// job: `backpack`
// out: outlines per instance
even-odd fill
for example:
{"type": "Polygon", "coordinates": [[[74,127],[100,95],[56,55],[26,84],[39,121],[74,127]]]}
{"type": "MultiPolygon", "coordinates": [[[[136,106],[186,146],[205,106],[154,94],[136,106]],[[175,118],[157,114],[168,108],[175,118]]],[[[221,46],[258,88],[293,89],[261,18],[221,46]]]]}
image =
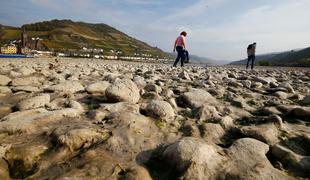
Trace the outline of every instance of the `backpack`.
{"type": "Polygon", "coordinates": [[[189,63],[190,58],[189,60],[189,54],[187,50],[184,51],[184,56],[185,58],[184,63],[189,63]]]}
{"type": "Polygon", "coordinates": [[[247,50],[249,50],[253,48],[253,44],[249,44],[251,45],[248,45],[247,50]]]}

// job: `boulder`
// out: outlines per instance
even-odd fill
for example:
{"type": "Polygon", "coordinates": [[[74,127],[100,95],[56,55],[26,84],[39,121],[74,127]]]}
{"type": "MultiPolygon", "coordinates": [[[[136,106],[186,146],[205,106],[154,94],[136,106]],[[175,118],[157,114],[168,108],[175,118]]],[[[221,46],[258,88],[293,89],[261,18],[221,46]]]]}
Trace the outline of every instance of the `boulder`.
{"type": "Polygon", "coordinates": [[[149,118],[141,115],[128,112],[119,113],[113,114],[109,117],[109,121],[111,122],[113,127],[111,131],[112,136],[107,140],[107,145],[109,150],[120,156],[124,157],[126,154],[128,158],[132,158],[133,161],[137,156],[133,156],[132,152],[140,152],[155,148],[159,143],[160,138],[158,136],[158,129],[153,121],[149,118]]]}
{"type": "Polygon", "coordinates": [[[249,80],[245,80],[241,81],[242,85],[247,88],[250,89],[252,84],[253,83],[249,80]]]}
{"type": "Polygon", "coordinates": [[[17,78],[13,79],[12,82],[12,86],[39,86],[41,85],[41,81],[38,77],[32,76],[31,77],[17,78]]]}
{"type": "MultiPolygon", "coordinates": [[[[184,172],[192,165],[197,167],[197,171],[200,166],[204,166],[205,170],[203,176],[201,171],[196,174],[197,177],[205,176],[203,177],[212,177],[212,173],[216,173],[216,167],[218,169],[223,159],[220,154],[217,153],[217,149],[213,146],[205,143],[195,138],[183,138],[174,143],[170,145],[164,150],[162,155],[165,162],[171,165],[169,166],[175,168],[179,172],[184,172]]],[[[194,178],[197,179],[202,179],[200,178],[194,178]]]]}
{"type": "Polygon", "coordinates": [[[257,114],[261,116],[276,115],[280,115],[282,114],[276,107],[273,106],[269,107],[264,107],[259,109],[254,113],[257,114]]]}
{"type": "Polygon", "coordinates": [[[229,178],[246,180],[249,179],[286,179],[291,180],[296,179],[289,176],[285,173],[273,167],[269,160],[267,159],[266,155],[269,150],[269,146],[266,144],[257,140],[249,138],[244,138],[236,141],[233,144],[228,150],[228,155],[230,163],[231,163],[230,168],[226,169],[226,171],[219,177],[226,179],[231,179],[229,178]]]}
{"type": "Polygon", "coordinates": [[[292,115],[298,118],[300,118],[309,122],[310,120],[310,107],[296,107],[289,113],[292,115]]]}
{"type": "Polygon", "coordinates": [[[275,159],[279,161],[292,173],[298,176],[304,177],[305,178],[309,178],[310,164],[310,157],[308,156],[304,156],[297,154],[291,150],[279,144],[277,144],[271,147],[271,153],[275,159]]]}
{"type": "Polygon", "coordinates": [[[125,175],[124,178],[124,179],[129,180],[151,180],[153,179],[150,175],[148,171],[144,167],[140,166],[134,166],[136,167],[132,167],[127,170],[125,175]]]}
{"type": "Polygon", "coordinates": [[[65,81],[65,82],[45,88],[44,90],[50,92],[66,92],[73,93],[80,92],[85,90],[82,84],[79,83],[81,82],[75,81],[65,81]]]}
{"type": "Polygon", "coordinates": [[[284,88],[290,93],[294,93],[295,92],[293,88],[290,84],[286,82],[287,83],[282,83],[277,87],[281,87],[284,88]]]}
{"type": "Polygon", "coordinates": [[[258,89],[264,86],[263,85],[261,82],[252,82],[251,87],[251,88],[258,89]]]}
{"type": "Polygon", "coordinates": [[[223,117],[220,121],[220,123],[225,130],[229,129],[233,127],[234,127],[234,121],[230,116],[227,116],[223,117]]]}
{"type": "Polygon", "coordinates": [[[127,102],[134,103],[134,104],[138,102],[140,98],[139,90],[135,83],[128,79],[118,79],[106,89],[106,95],[107,99],[111,102],[127,102]]]}
{"type": "Polygon", "coordinates": [[[241,132],[245,135],[252,138],[259,140],[266,143],[270,145],[273,145],[279,142],[278,135],[279,137],[279,132],[277,128],[274,124],[263,124],[265,125],[251,126],[245,126],[241,128],[241,132]]]}
{"type": "Polygon", "coordinates": [[[236,107],[244,109],[248,111],[254,111],[254,107],[253,109],[250,105],[248,105],[245,99],[241,97],[236,97],[238,98],[231,98],[231,105],[235,106],[236,107]]]}
{"type": "Polygon", "coordinates": [[[217,102],[217,100],[209,93],[201,89],[191,89],[190,91],[183,94],[182,96],[183,104],[188,105],[193,108],[198,108],[202,106],[202,105],[209,104],[216,104],[217,102]]]}
{"type": "Polygon", "coordinates": [[[3,158],[4,159],[5,159],[9,166],[10,170],[10,177],[16,179],[24,179],[29,176],[36,173],[38,169],[38,163],[41,158],[42,154],[48,150],[48,145],[47,141],[46,143],[38,141],[30,142],[32,141],[25,141],[25,142],[12,145],[12,147],[8,150],[3,158]]]}
{"type": "Polygon", "coordinates": [[[202,135],[202,137],[205,141],[212,142],[216,144],[220,144],[221,142],[222,137],[225,135],[225,131],[224,130],[220,124],[208,123],[204,123],[206,124],[201,125],[201,127],[199,128],[202,135]]]}
{"type": "Polygon", "coordinates": [[[157,84],[149,84],[145,86],[144,89],[149,92],[156,92],[157,94],[161,93],[162,89],[161,87],[156,85],[157,84]]]}
{"type": "Polygon", "coordinates": [[[12,90],[6,86],[0,86],[0,94],[8,94],[12,93],[12,90]]]}
{"type": "Polygon", "coordinates": [[[86,89],[87,92],[91,94],[97,94],[95,93],[105,94],[106,89],[110,86],[110,83],[106,81],[101,81],[103,82],[99,82],[92,84],[90,84],[86,89]]]}
{"type": "Polygon", "coordinates": [[[200,109],[199,107],[198,113],[198,117],[200,121],[211,121],[220,119],[221,117],[219,113],[214,106],[207,105],[203,105],[200,109]]]}
{"type": "Polygon", "coordinates": [[[27,76],[32,74],[36,72],[35,71],[33,68],[26,67],[22,67],[15,70],[15,71],[19,73],[24,76],[27,76]]]}
{"type": "Polygon", "coordinates": [[[38,128],[44,127],[47,123],[54,122],[54,123],[61,120],[65,118],[71,118],[78,117],[82,112],[83,114],[83,108],[78,102],[74,101],[70,101],[68,105],[69,105],[69,107],[64,109],[53,111],[48,111],[42,108],[12,113],[4,117],[0,120],[0,133],[7,133],[11,134],[20,133],[30,133],[38,131],[38,128]]]}
{"type": "Polygon", "coordinates": [[[56,138],[58,143],[67,147],[72,151],[74,151],[83,148],[87,148],[96,143],[105,139],[109,136],[107,132],[104,132],[97,129],[84,127],[68,130],[69,129],[64,130],[61,126],[60,128],[55,130],[56,131],[52,134],[57,137],[56,138]]]}
{"type": "Polygon", "coordinates": [[[136,84],[139,89],[143,89],[146,85],[146,83],[143,77],[139,76],[137,76],[133,78],[133,82],[136,84]]]}
{"type": "Polygon", "coordinates": [[[147,105],[146,110],[147,114],[148,114],[154,118],[163,119],[168,119],[174,117],[175,115],[174,111],[172,107],[168,102],[164,101],[153,100],[147,105]]]}
{"type": "Polygon", "coordinates": [[[179,78],[189,80],[191,79],[189,75],[186,71],[182,71],[178,76],[179,78]]]}
{"type": "Polygon", "coordinates": [[[280,91],[278,91],[274,93],[274,97],[275,96],[281,99],[287,99],[287,95],[288,97],[287,93],[280,91]]]}
{"type": "Polygon", "coordinates": [[[272,82],[277,82],[277,80],[275,78],[271,77],[263,77],[255,76],[253,80],[256,82],[259,82],[263,84],[268,84],[272,82]]]}
{"type": "Polygon", "coordinates": [[[39,87],[31,86],[15,86],[11,87],[11,90],[14,92],[24,91],[25,92],[41,92],[41,89],[39,87]]]}
{"type": "Polygon", "coordinates": [[[310,95],[308,95],[304,97],[301,102],[302,102],[302,104],[306,105],[310,105],[310,95]]]}
{"type": "Polygon", "coordinates": [[[22,111],[31,109],[35,109],[38,108],[43,107],[49,103],[50,101],[50,95],[48,94],[44,94],[37,96],[21,101],[17,106],[18,109],[22,111]]]}
{"type": "Polygon", "coordinates": [[[12,80],[8,77],[3,75],[0,75],[0,86],[7,86],[11,81],[12,80]]]}

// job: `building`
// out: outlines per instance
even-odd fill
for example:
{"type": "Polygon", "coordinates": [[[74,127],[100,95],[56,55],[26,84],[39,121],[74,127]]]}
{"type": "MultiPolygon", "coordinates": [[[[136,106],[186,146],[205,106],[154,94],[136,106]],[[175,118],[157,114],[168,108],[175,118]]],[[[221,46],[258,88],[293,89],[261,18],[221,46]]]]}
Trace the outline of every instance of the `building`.
{"type": "Polygon", "coordinates": [[[11,45],[6,45],[2,47],[1,48],[1,53],[4,54],[16,54],[17,52],[17,47],[14,45],[9,44],[11,45]]]}
{"type": "Polygon", "coordinates": [[[32,50],[26,47],[22,47],[24,48],[21,48],[21,53],[24,54],[29,54],[33,51],[32,50]]]}

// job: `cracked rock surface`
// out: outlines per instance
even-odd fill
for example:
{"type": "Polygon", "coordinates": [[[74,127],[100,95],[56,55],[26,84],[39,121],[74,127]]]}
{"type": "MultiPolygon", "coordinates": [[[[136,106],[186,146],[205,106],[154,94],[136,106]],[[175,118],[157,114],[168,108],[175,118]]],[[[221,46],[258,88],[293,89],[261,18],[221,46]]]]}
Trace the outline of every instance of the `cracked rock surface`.
{"type": "Polygon", "coordinates": [[[61,59],[37,58],[33,59],[0,59],[0,179],[133,179],[137,180],[162,179],[195,179],[199,180],[212,179],[310,179],[310,105],[309,101],[310,87],[310,70],[305,68],[258,68],[253,71],[247,71],[242,67],[206,67],[195,65],[189,65],[184,68],[173,68],[168,64],[97,60],[89,59],[61,59]]]}

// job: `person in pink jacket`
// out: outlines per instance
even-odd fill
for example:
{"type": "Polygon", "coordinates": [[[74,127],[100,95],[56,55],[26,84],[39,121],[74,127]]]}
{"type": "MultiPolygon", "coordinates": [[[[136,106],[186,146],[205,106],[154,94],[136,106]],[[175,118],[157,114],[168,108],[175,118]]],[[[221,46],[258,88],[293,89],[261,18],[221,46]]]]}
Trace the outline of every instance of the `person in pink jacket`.
{"type": "Polygon", "coordinates": [[[184,51],[185,52],[186,47],[185,38],[187,35],[188,34],[184,31],[182,32],[181,32],[180,36],[175,40],[174,49],[173,47],[173,52],[177,51],[178,55],[175,61],[173,66],[176,67],[178,62],[179,62],[181,58],[181,67],[185,66],[184,65],[185,55],[184,51]]]}

